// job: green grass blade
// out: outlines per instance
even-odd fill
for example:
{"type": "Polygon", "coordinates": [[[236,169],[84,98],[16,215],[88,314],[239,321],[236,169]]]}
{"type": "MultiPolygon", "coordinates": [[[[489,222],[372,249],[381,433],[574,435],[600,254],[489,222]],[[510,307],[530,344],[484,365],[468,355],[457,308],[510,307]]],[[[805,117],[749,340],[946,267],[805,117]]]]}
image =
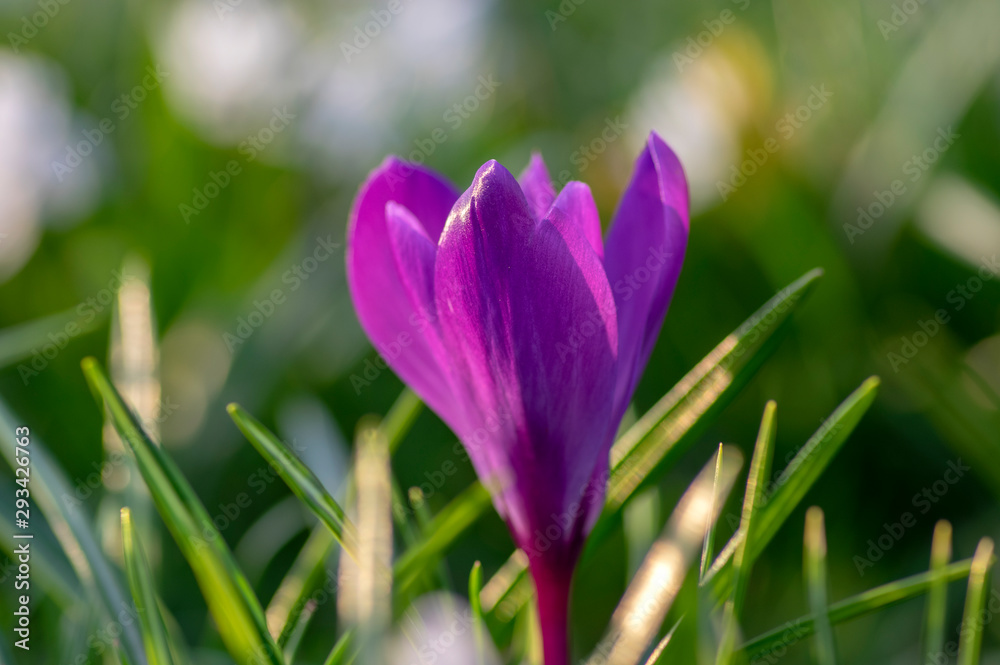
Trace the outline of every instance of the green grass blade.
{"type": "Polygon", "coordinates": [[[475,645],[477,657],[477,665],[485,665],[485,634],[480,595],[482,587],[482,569],[481,562],[476,561],[471,569],[469,579],[469,598],[471,609],[475,645]]]}
{"type": "Polygon", "coordinates": [[[765,407],[750,467],[744,499],[740,528],[748,536],[740,541],[733,558],[733,575],[735,579],[732,593],[726,604],[723,617],[721,644],[718,649],[716,662],[720,665],[728,665],[731,661],[737,638],[741,613],[753,563],[746,557],[747,547],[755,541],[756,518],[770,474],[776,430],[776,403],[770,400],[765,407]]]}
{"type": "Polygon", "coordinates": [[[268,630],[284,653],[286,661],[292,662],[296,645],[290,641],[312,617],[316,609],[309,601],[312,594],[322,583],[327,576],[326,564],[336,541],[330,530],[323,525],[317,525],[300,551],[290,570],[283,579],[267,607],[265,614],[268,630]]]}
{"type": "MultiPolygon", "coordinates": [[[[707,572],[714,556],[715,538],[717,524],[717,520],[710,525],[704,540],[699,571],[699,580],[701,580],[707,572]]],[[[716,457],[716,465],[714,483],[713,500],[713,511],[721,500],[720,491],[721,491],[720,484],[723,458],[722,453],[722,444],[720,443],[719,448],[719,452],[716,457]]]]}
{"type": "Polygon", "coordinates": [[[258,452],[269,462],[296,496],[303,501],[330,531],[344,550],[353,558],[357,558],[356,530],[342,509],[326,490],[316,477],[286,445],[258,421],[237,404],[229,404],[226,409],[233,421],[258,452]]]}
{"type": "Polygon", "coordinates": [[[665,665],[665,661],[661,661],[666,648],[672,639],[683,618],[683,617],[674,624],[674,625],[661,640],[645,662],[645,665],[665,665]]]}
{"type": "MultiPolygon", "coordinates": [[[[122,607],[129,607],[129,596],[119,578],[119,574],[106,559],[98,541],[94,526],[74,504],[79,503],[74,494],[74,489],[54,460],[50,457],[41,439],[31,434],[29,443],[31,460],[30,500],[41,511],[82,584],[98,598],[102,610],[111,620],[115,620],[122,607]]],[[[0,451],[9,464],[15,460],[15,429],[26,424],[11,412],[4,402],[0,400],[0,451]]],[[[146,662],[142,639],[137,627],[132,622],[122,626],[121,648],[131,665],[138,665],[146,662]]]]}
{"type": "Polygon", "coordinates": [[[994,563],[994,542],[988,538],[982,538],[973,556],[959,641],[959,649],[956,664],[961,665],[979,665],[983,629],[984,625],[983,615],[990,592],[990,571],[994,563]]]}
{"type": "MultiPolygon", "coordinates": [[[[803,446],[776,481],[777,489],[762,502],[755,530],[754,540],[747,549],[747,561],[754,562],[823,472],[874,401],[880,381],[876,376],[865,381],[840,405],[803,446]]],[[[726,595],[732,580],[730,567],[727,575],[717,575],[729,564],[746,533],[739,529],[717,558],[705,579],[711,580],[723,590],[721,595],[726,595]]]]}
{"type": "Polygon", "coordinates": [[[710,419],[733,398],[773,349],[777,333],[789,319],[797,304],[811,289],[822,274],[821,270],[815,268],[778,293],[724,340],[624,434],[615,443],[611,452],[611,469],[607,499],[607,512],[616,513],[641,485],[653,476],[654,470],[670,468],[697,438],[710,419]]]}
{"type": "MultiPolygon", "coordinates": [[[[967,559],[949,565],[937,571],[930,571],[909,577],[872,589],[829,606],[828,615],[831,625],[836,625],[880,610],[890,606],[922,595],[939,582],[949,583],[969,576],[973,560],[967,559]]],[[[752,660],[769,656],[777,649],[781,653],[793,644],[814,634],[815,628],[814,618],[810,615],[793,620],[774,630],[754,638],[743,644],[739,649],[752,660]]]]}
{"type": "Polygon", "coordinates": [[[481,483],[475,482],[440,511],[427,526],[426,535],[417,546],[408,550],[400,557],[395,566],[395,578],[399,587],[399,593],[404,596],[408,593],[412,585],[420,579],[424,572],[432,569],[437,564],[445,550],[472,524],[491,506],[490,494],[481,483]]]}
{"type": "Polygon", "coordinates": [[[121,513],[122,540],[125,566],[146,650],[147,657],[150,665],[173,665],[171,650],[166,628],[160,611],[154,581],[140,543],[136,536],[129,508],[122,508],[121,513]]]}
{"type": "MultiPolygon", "coordinates": [[[[429,535],[435,527],[433,517],[423,492],[419,487],[411,487],[408,493],[409,502],[423,537],[429,535]]],[[[452,586],[443,557],[438,557],[439,561],[434,569],[440,589],[451,590],[452,586]]],[[[428,574],[421,579],[432,580],[428,570],[428,574]]],[[[408,545],[415,546],[419,543],[415,540],[408,545]]]]}
{"type": "Polygon", "coordinates": [[[352,648],[352,633],[348,630],[338,639],[323,665],[347,665],[353,661],[355,652],[352,648]]]}
{"type": "MultiPolygon", "coordinates": [[[[941,580],[937,580],[928,591],[925,626],[924,650],[925,654],[924,663],[936,662],[937,654],[943,653],[947,610],[947,585],[941,580]]],[[[942,520],[935,525],[931,549],[930,572],[940,571],[950,562],[952,550],[952,528],[949,522],[942,520]]]]}
{"type": "Polygon", "coordinates": [[[225,644],[232,655],[240,662],[250,661],[278,665],[283,663],[279,649],[269,635],[262,609],[250,586],[196,494],[171,459],[146,436],[135,416],[123,401],[93,358],[85,358],[82,364],[85,375],[93,391],[103,402],[116,429],[131,451],[160,514],[192,569],[225,644]]]}
{"type": "MultiPolygon", "coordinates": [[[[631,665],[639,663],[656,636],[685,579],[688,568],[699,552],[705,533],[718,514],[719,505],[713,505],[716,460],[714,456],[682,496],[660,536],[653,545],[612,615],[608,631],[588,661],[588,665],[631,665]]],[[[723,455],[723,470],[721,477],[722,496],[727,496],[742,464],[742,456],[736,448],[726,448],[717,453],[723,455]]]]}
{"type": "Polygon", "coordinates": [[[483,588],[480,596],[484,614],[498,623],[505,624],[512,620],[523,603],[525,598],[530,598],[533,593],[529,582],[527,569],[528,559],[526,554],[518,548],[489,580],[483,588]]]}
{"type": "Polygon", "coordinates": [[[422,409],[423,404],[418,396],[410,388],[405,388],[391,407],[381,422],[380,426],[388,444],[390,454],[394,454],[422,409]]]}
{"type": "Polygon", "coordinates": [[[804,539],[804,571],[810,609],[814,620],[815,634],[816,638],[814,642],[817,665],[836,665],[834,638],[828,612],[826,559],[827,548],[823,513],[820,508],[813,506],[807,512],[804,539]]]}

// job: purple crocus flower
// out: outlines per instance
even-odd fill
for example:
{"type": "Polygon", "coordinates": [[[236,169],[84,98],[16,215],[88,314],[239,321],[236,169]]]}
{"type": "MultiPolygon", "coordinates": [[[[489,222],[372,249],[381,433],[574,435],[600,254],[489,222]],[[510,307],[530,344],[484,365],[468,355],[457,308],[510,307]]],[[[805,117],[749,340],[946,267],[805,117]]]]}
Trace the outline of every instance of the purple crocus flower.
{"type": "Polygon", "coordinates": [[[557,195],[541,157],[535,154],[518,180],[494,160],[483,165],[464,194],[427,168],[388,157],[367,179],[354,202],[348,232],[347,271],[350,289],[361,323],[389,366],[457,433],[519,547],[527,552],[539,604],[546,665],[565,665],[568,661],[567,621],[570,580],[585,539],[602,508],[613,437],[652,350],[681,269],[689,228],[687,184],[679,160],[655,132],[639,157],[605,242],[597,209],[587,184],[570,181],[557,195]]]}

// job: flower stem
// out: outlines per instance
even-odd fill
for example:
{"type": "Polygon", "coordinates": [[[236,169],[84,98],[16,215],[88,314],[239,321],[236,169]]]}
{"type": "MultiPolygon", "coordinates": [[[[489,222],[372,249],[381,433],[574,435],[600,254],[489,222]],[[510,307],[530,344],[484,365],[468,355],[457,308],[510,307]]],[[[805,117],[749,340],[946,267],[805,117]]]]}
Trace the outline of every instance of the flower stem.
{"type": "Polygon", "coordinates": [[[550,567],[536,564],[531,566],[531,572],[535,583],[541,629],[544,665],[568,665],[569,660],[568,618],[569,614],[569,601],[573,570],[573,565],[550,567]]]}

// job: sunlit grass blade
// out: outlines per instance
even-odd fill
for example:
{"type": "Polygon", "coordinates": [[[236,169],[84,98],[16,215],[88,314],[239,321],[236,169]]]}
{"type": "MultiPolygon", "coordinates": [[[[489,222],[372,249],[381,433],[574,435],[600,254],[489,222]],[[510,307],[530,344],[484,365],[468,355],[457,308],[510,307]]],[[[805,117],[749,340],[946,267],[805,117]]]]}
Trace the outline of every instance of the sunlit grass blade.
{"type": "Polygon", "coordinates": [[[490,579],[483,588],[480,596],[484,614],[500,623],[507,623],[513,619],[517,611],[523,604],[525,598],[530,597],[533,592],[528,577],[528,557],[522,550],[517,549],[490,579]]]}
{"type": "MultiPolygon", "coordinates": [[[[707,572],[714,556],[715,538],[717,521],[713,521],[706,533],[703,543],[699,573],[699,580],[701,580],[707,572]]],[[[720,484],[723,458],[722,454],[722,444],[720,443],[719,449],[716,459],[716,465],[713,492],[713,511],[715,507],[721,500],[720,492],[721,492],[720,484]]]]}
{"type": "Polygon", "coordinates": [[[994,542],[988,538],[984,538],[979,542],[973,557],[968,583],[965,607],[960,632],[957,665],[979,665],[984,621],[982,617],[990,594],[990,572],[994,562],[994,542]]]}
{"type": "Polygon", "coordinates": [[[756,516],[765,491],[770,474],[776,430],[776,403],[770,400],[765,407],[750,467],[743,504],[740,528],[748,536],[740,541],[733,558],[733,574],[735,581],[732,592],[726,603],[723,616],[721,643],[717,652],[717,665],[728,665],[731,661],[737,638],[741,613],[753,563],[745,556],[749,545],[755,541],[756,516]]]}
{"type": "Polygon", "coordinates": [[[133,524],[129,508],[122,508],[121,516],[122,541],[126,571],[148,658],[150,665],[173,665],[170,643],[165,625],[159,607],[159,603],[151,573],[133,524]]]}
{"type": "Polygon", "coordinates": [[[336,540],[330,530],[323,525],[317,525],[300,551],[290,570],[283,579],[267,607],[265,615],[269,632],[284,652],[286,660],[292,662],[296,645],[291,641],[293,636],[300,633],[299,627],[305,625],[316,610],[315,603],[310,601],[310,597],[327,577],[326,563],[332,551],[336,540]]]}
{"type": "MultiPolygon", "coordinates": [[[[936,663],[937,655],[943,653],[947,610],[947,586],[942,580],[938,580],[928,589],[924,641],[924,663],[936,663]]],[[[942,570],[950,561],[952,553],[952,528],[949,522],[942,520],[935,525],[931,548],[930,571],[935,572],[942,570]]]]}
{"type": "Polygon", "coordinates": [[[278,665],[283,662],[277,646],[268,633],[263,611],[252,590],[210,517],[194,491],[169,457],[148,439],[134,415],[126,405],[93,358],[85,358],[82,364],[85,375],[92,389],[104,405],[120,435],[131,451],[159,512],[194,573],[210,611],[229,650],[236,659],[278,665]]]}
{"type": "MultiPolygon", "coordinates": [[[[832,626],[884,609],[893,605],[922,595],[939,582],[949,583],[967,577],[971,570],[972,558],[953,563],[937,571],[929,571],[886,584],[830,605],[827,613],[832,626]]],[[[743,644],[740,649],[751,661],[781,653],[793,644],[814,634],[815,628],[813,617],[809,615],[791,621],[774,630],[756,637],[743,644]]]]}
{"type": "MultiPolygon", "coordinates": [[[[653,641],[685,578],[688,569],[699,552],[707,529],[717,517],[719,506],[714,497],[716,459],[714,455],[679,501],[660,537],[654,544],[614,612],[607,633],[587,662],[592,665],[638,665],[653,641]]],[[[718,454],[723,454],[723,468],[721,479],[722,496],[728,495],[742,463],[742,456],[736,448],[723,448],[718,454]]]]}
{"type": "MultiPolygon", "coordinates": [[[[776,481],[777,489],[769,496],[765,496],[756,521],[754,540],[747,549],[747,561],[754,562],[785,521],[791,514],[826,468],[874,401],[880,381],[877,377],[870,377],[839,406],[802,447],[776,481]]],[[[713,580],[724,596],[728,592],[728,585],[732,583],[731,568],[726,568],[746,534],[741,528],[730,540],[717,558],[706,577],[706,581],[713,580]],[[725,567],[728,574],[717,576],[725,567]]]]}
{"type": "Polygon", "coordinates": [[[426,529],[427,535],[413,548],[404,553],[397,561],[395,567],[395,574],[400,594],[405,596],[412,584],[418,580],[423,573],[437,564],[445,550],[453,543],[455,539],[480,517],[491,505],[489,493],[482,484],[475,482],[455,498],[436,515],[426,529]]]}
{"type": "Polygon", "coordinates": [[[674,625],[660,641],[654,649],[647,660],[645,661],[645,665],[665,665],[666,661],[662,661],[663,655],[667,647],[670,643],[683,618],[683,617],[674,624],[674,625]]]}
{"type": "MultiPolygon", "coordinates": [[[[124,605],[128,605],[129,597],[120,580],[118,571],[108,562],[97,540],[96,530],[78,507],[79,501],[75,496],[73,487],[55,461],[51,459],[42,440],[34,434],[30,435],[31,500],[41,511],[83,586],[95,594],[105,615],[113,620],[124,605]]],[[[16,443],[15,434],[16,428],[24,426],[25,422],[11,413],[4,402],[0,399],[0,452],[8,463],[14,464],[16,443]]],[[[146,662],[141,636],[134,623],[122,627],[121,647],[131,665],[138,665],[146,662]]]]}
{"type": "Polygon", "coordinates": [[[357,559],[341,558],[340,581],[341,594],[337,602],[341,619],[354,630],[362,663],[383,663],[384,636],[388,630],[392,607],[392,555],[391,474],[387,441],[378,427],[362,426],[357,437],[355,472],[357,500],[357,559]]]}
{"type": "Polygon", "coordinates": [[[236,425],[259,453],[269,462],[296,496],[300,498],[327,527],[347,553],[353,557],[357,557],[356,530],[342,509],[326,490],[318,479],[282,441],[237,404],[229,404],[227,410],[236,425]]]}
{"type": "Polygon", "coordinates": [[[470,571],[468,591],[471,609],[477,665],[483,665],[485,661],[485,635],[480,595],[482,587],[482,566],[480,561],[476,561],[470,571]]]}
{"type": "Polygon", "coordinates": [[[826,557],[827,549],[823,511],[815,506],[807,510],[804,540],[804,574],[811,613],[814,620],[814,629],[815,633],[814,648],[818,665],[836,665],[833,631],[828,614],[826,557]]]}
{"type": "Polygon", "coordinates": [[[695,440],[714,415],[733,398],[773,349],[779,331],[790,318],[797,304],[810,290],[822,274],[822,270],[814,269],[780,291],[714,349],[673,388],[616,441],[611,452],[611,471],[609,479],[606,512],[614,514],[644,482],[653,477],[657,468],[669,469],[695,440]]]}

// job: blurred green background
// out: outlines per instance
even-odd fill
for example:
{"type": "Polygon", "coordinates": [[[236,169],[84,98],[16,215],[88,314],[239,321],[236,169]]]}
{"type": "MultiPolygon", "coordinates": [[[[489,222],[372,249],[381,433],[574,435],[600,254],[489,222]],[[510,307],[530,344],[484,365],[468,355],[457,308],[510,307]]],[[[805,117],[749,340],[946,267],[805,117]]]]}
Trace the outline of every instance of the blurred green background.
{"type": "MultiPolygon", "coordinates": [[[[422,160],[464,188],[482,162],[495,157],[516,173],[540,149],[556,181],[583,180],[592,187],[606,225],[648,131],[657,130],[678,152],[690,179],[693,215],[687,260],[664,329],[634,403],[640,414],[771,295],[814,266],[827,272],[779,348],[686,459],[631,516],[636,532],[669,508],[721,440],[751,450],[765,401],[778,400],[777,472],[849,391],[873,373],[885,380],[877,403],[806,501],[827,511],[832,600],[926,569],[933,524],[943,518],[955,525],[955,557],[969,557],[979,536],[1000,536],[1000,87],[1000,4],[996,0],[628,2],[594,0],[488,3],[441,0],[382,2],[3,0],[0,17],[0,328],[35,322],[33,354],[3,359],[0,393],[83,489],[102,461],[102,418],[78,368],[81,357],[111,353],[113,299],[153,313],[154,330],[125,332],[157,343],[119,364],[146,372],[131,381],[165,444],[214,516],[225,512],[242,492],[252,498],[222,529],[262,598],[269,598],[307,534],[309,519],[233,426],[223,406],[236,400],[295,445],[332,489],[341,484],[356,424],[367,413],[384,414],[403,386],[390,372],[382,371],[353,314],[345,286],[343,240],[349,205],[360,181],[388,152],[422,160]],[[857,562],[908,511],[917,519],[871,567],[857,562]],[[950,484],[949,462],[971,468],[950,484]]],[[[757,565],[745,614],[751,635],[807,612],[801,574],[802,506],[757,565]]],[[[425,411],[393,461],[402,486],[424,485],[435,510],[471,482],[474,474],[440,420],[425,411]]],[[[596,642],[636,563],[620,534],[579,572],[574,603],[574,646],[581,655],[596,642]]],[[[916,662],[922,603],[912,602],[836,629],[844,663],[916,662]]],[[[163,598],[206,663],[226,661],[187,566],[165,534],[160,552],[163,598]]],[[[491,575],[513,549],[502,522],[493,514],[470,530],[447,560],[459,588],[476,558],[491,575]]],[[[105,505],[127,480],[121,464],[80,505],[113,532],[117,515],[105,505]]],[[[319,661],[329,648],[334,608],[324,607],[305,638],[303,662],[319,661]]],[[[37,635],[68,631],[54,603],[38,600],[37,635]]],[[[1000,662],[1000,621],[988,624],[984,662],[1000,662]]],[[[7,577],[0,605],[5,640],[10,622],[7,577]]],[[[792,647],[782,662],[808,663],[809,649],[792,647]]],[[[69,662],[42,648],[24,662],[69,662]]],[[[962,593],[952,593],[953,625],[960,619],[962,593]]],[[[695,639],[681,627],[681,650],[695,639]]]]}

